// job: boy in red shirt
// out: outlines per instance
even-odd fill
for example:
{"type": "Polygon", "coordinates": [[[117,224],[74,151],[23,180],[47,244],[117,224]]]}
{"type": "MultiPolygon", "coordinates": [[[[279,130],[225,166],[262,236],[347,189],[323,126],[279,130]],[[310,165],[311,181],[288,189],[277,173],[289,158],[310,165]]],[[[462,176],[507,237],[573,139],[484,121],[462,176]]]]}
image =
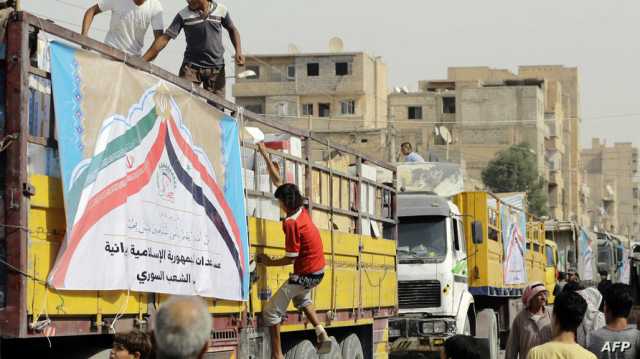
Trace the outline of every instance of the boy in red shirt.
{"type": "Polygon", "coordinates": [[[267,164],[272,182],[278,186],[274,196],[279,200],[282,210],[286,212],[287,216],[283,222],[283,230],[285,234],[285,256],[278,259],[273,259],[263,254],[258,254],[257,261],[267,266],[285,266],[294,263],[294,272],[272,297],[263,309],[263,318],[265,325],[270,326],[272,346],[272,359],[284,359],[280,341],[280,323],[291,300],[298,309],[303,310],[310,322],[314,325],[319,344],[318,354],[328,353],[331,349],[331,341],[318,319],[311,298],[311,290],[320,283],[324,275],[325,260],[322,241],[318,230],[303,205],[303,198],[296,184],[284,183],[275,164],[271,162],[262,142],[258,147],[267,164]]]}

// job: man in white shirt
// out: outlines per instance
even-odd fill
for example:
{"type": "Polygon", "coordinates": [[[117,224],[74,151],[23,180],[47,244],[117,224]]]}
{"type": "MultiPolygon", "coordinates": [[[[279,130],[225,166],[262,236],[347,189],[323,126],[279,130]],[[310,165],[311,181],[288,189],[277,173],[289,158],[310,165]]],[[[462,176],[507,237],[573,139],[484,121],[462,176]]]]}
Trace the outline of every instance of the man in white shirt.
{"type": "Polygon", "coordinates": [[[111,46],[133,55],[141,56],[144,43],[144,38],[150,24],[153,29],[155,38],[160,37],[163,33],[164,28],[163,19],[163,9],[159,0],[98,0],[97,4],[88,9],[85,13],[82,26],[82,34],[87,35],[93,21],[94,16],[103,12],[111,11],[111,16],[110,27],[105,39],[105,43],[111,46]]]}

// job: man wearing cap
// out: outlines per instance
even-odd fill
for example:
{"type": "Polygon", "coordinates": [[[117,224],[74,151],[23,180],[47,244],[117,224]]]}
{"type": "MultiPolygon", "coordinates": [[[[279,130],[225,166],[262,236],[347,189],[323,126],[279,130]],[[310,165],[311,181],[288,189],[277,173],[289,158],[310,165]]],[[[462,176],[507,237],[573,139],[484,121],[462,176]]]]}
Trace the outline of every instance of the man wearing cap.
{"type": "Polygon", "coordinates": [[[505,359],[525,359],[529,350],[535,346],[543,344],[551,340],[552,336],[551,323],[551,315],[545,308],[547,297],[547,290],[542,282],[535,282],[528,285],[525,289],[522,297],[522,301],[525,307],[516,317],[513,322],[509,335],[506,348],[505,359]]]}

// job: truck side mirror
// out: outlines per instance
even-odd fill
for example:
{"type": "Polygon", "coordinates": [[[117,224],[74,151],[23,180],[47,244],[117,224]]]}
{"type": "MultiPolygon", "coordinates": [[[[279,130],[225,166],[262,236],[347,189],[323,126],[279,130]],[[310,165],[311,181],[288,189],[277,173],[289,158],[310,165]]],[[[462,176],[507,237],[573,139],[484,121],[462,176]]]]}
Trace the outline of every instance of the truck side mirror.
{"type": "Polygon", "coordinates": [[[482,244],[483,242],[483,231],[482,224],[480,221],[476,220],[471,223],[472,229],[472,239],[474,244],[482,244]]]}

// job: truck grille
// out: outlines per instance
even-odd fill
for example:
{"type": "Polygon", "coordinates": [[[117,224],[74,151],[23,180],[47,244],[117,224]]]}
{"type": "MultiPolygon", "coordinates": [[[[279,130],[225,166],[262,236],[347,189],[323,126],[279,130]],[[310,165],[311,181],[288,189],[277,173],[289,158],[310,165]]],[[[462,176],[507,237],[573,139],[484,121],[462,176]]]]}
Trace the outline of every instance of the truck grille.
{"type": "Polygon", "coordinates": [[[441,289],[440,282],[436,280],[423,280],[421,281],[400,281],[398,286],[399,306],[401,308],[420,308],[441,307],[441,289]]]}

